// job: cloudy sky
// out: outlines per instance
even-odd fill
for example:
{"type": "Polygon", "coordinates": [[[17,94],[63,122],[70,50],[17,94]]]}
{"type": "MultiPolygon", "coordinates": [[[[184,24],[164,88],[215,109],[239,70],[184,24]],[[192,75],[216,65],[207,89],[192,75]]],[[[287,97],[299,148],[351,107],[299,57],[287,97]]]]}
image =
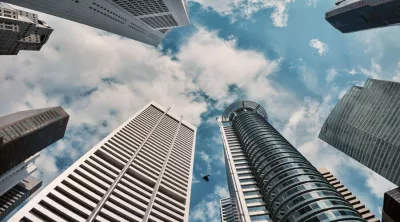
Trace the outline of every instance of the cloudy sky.
{"type": "Polygon", "coordinates": [[[383,193],[395,186],[391,183],[319,140],[317,136],[324,120],[337,102],[352,85],[363,85],[367,78],[372,78],[400,81],[399,28],[393,27],[343,35],[324,20],[324,14],[336,1],[301,0],[193,0],[189,3],[191,26],[176,29],[156,48],[69,21],[39,13],[39,18],[43,19],[55,29],[49,41],[40,52],[20,52],[18,56],[1,56],[0,61],[0,116],[16,111],[62,105],[71,116],[65,138],[43,151],[37,163],[39,170],[37,174],[43,179],[45,186],[84,153],[143,106],[152,100],[166,107],[172,107],[172,112],[183,114],[188,121],[198,126],[190,221],[219,221],[219,199],[228,196],[221,140],[215,119],[227,105],[236,100],[252,100],[261,104],[266,108],[272,124],[316,166],[328,168],[380,218],[383,193]],[[200,182],[201,174],[211,173],[211,183],[200,182]]]}

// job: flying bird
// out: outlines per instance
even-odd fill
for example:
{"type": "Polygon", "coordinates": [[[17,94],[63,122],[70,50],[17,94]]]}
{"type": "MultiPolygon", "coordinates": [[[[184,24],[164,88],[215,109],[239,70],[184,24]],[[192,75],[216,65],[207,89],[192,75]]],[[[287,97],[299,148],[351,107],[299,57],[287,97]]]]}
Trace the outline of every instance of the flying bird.
{"type": "Polygon", "coordinates": [[[211,175],[207,175],[205,176],[204,176],[201,178],[207,182],[209,182],[209,176],[211,175]]]}

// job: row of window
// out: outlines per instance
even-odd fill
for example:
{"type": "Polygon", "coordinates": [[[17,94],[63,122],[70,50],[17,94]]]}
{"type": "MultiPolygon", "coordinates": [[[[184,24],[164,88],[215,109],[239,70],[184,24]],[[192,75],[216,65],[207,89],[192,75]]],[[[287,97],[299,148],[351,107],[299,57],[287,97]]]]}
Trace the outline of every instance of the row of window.
{"type": "Polygon", "coordinates": [[[58,117],[59,115],[57,112],[53,111],[47,111],[47,112],[39,114],[30,118],[25,119],[17,122],[4,128],[0,130],[0,137],[4,137],[5,141],[9,141],[25,134],[37,128],[58,117]]]}

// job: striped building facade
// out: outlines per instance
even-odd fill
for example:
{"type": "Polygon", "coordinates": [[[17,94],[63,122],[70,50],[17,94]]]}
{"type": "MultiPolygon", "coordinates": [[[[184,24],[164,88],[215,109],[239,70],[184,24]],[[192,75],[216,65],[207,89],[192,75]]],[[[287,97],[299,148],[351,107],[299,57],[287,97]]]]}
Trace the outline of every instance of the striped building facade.
{"type": "Polygon", "coordinates": [[[330,113],[323,126],[319,134],[319,138],[366,166],[395,184],[400,185],[400,145],[400,105],[400,83],[370,79],[368,79],[363,87],[354,86],[348,91],[330,113]]]}
{"type": "Polygon", "coordinates": [[[38,11],[86,25],[151,45],[156,46],[170,33],[173,28],[189,25],[189,18],[186,0],[61,0],[2,0],[5,2],[33,10],[38,11]]]}
{"type": "Polygon", "coordinates": [[[24,201],[28,198],[36,191],[41,187],[42,183],[41,181],[31,176],[28,176],[16,185],[0,196],[0,221],[1,221],[10,213],[15,209],[24,201]]]}
{"type": "Polygon", "coordinates": [[[220,208],[221,222],[233,222],[238,221],[237,214],[236,204],[235,203],[235,199],[231,198],[225,198],[220,200],[220,208]]]}
{"type": "Polygon", "coordinates": [[[145,107],[115,130],[78,160],[44,189],[15,215],[9,221],[54,221],[58,222],[71,221],[188,221],[193,164],[196,128],[180,118],[170,114],[168,110],[153,102],[145,106],[145,107]]]}
{"type": "Polygon", "coordinates": [[[356,196],[352,194],[352,192],[347,189],[334,175],[332,175],[330,171],[324,168],[319,168],[318,170],[329,182],[343,197],[346,200],[352,205],[354,209],[356,209],[359,214],[368,222],[378,222],[381,221],[377,218],[375,216],[356,196]]]}
{"type": "Polygon", "coordinates": [[[238,215],[238,220],[247,222],[256,221],[292,222],[297,221],[317,222],[326,220],[333,221],[339,220],[364,221],[358,213],[318,171],[315,167],[302,156],[268,121],[267,114],[263,107],[256,103],[248,101],[238,101],[229,106],[218,120],[223,141],[230,197],[236,199],[236,208],[238,215]]]}

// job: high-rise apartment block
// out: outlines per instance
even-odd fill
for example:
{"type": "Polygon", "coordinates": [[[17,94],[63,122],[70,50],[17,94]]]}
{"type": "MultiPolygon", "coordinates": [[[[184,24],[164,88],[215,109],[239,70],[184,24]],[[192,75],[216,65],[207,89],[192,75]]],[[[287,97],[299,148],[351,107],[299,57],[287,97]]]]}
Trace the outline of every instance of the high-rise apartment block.
{"type": "Polygon", "coordinates": [[[320,131],[319,138],[366,166],[395,184],[400,185],[400,145],[400,130],[399,126],[400,122],[400,83],[378,80],[368,79],[364,87],[353,86],[342,98],[329,115],[320,131]]]}
{"type": "Polygon", "coordinates": [[[48,40],[53,29],[49,26],[43,21],[38,19],[37,14],[28,12],[27,11],[15,9],[6,3],[0,2],[0,55],[17,55],[20,50],[32,50],[39,51],[42,47],[48,40]]]}
{"type": "Polygon", "coordinates": [[[228,184],[230,197],[235,199],[235,203],[238,221],[270,221],[271,219],[275,222],[308,221],[308,222],[344,220],[353,221],[365,221],[357,212],[318,171],[315,167],[302,156],[268,121],[267,114],[263,107],[256,103],[247,101],[238,101],[229,106],[218,120],[222,137],[227,168],[228,184]]]}
{"type": "Polygon", "coordinates": [[[330,24],[343,33],[346,33],[375,28],[391,26],[396,25],[400,23],[400,14],[398,13],[398,9],[400,6],[400,2],[397,0],[338,0],[335,7],[326,13],[325,18],[330,24]]]}
{"type": "Polygon", "coordinates": [[[237,211],[236,204],[236,200],[233,198],[225,198],[220,200],[220,208],[221,222],[233,222],[238,221],[237,211]]]}
{"type": "Polygon", "coordinates": [[[332,175],[330,171],[324,168],[319,168],[318,170],[329,182],[343,197],[346,200],[353,206],[362,217],[364,219],[368,221],[366,222],[379,222],[381,221],[377,218],[375,216],[365,205],[342,184],[341,183],[337,178],[332,175]]]}
{"type": "Polygon", "coordinates": [[[0,117],[0,138],[3,138],[0,147],[0,176],[28,159],[43,149],[60,139],[64,137],[69,117],[62,107],[55,107],[49,108],[31,110],[13,113],[6,116],[0,117]]]}
{"type": "Polygon", "coordinates": [[[188,221],[192,176],[196,128],[183,120],[182,117],[177,117],[161,106],[152,102],[145,107],[115,130],[85,154],[44,189],[11,218],[11,221],[135,221],[188,221]]]}
{"type": "Polygon", "coordinates": [[[400,206],[400,189],[399,187],[385,193],[384,196],[384,201],[382,215],[382,222],[399,222],[400,220],[400,212],[399,214],[400,206]]]}
{"type": "Polygon", "coordinates": [[[41,187],[42,183],[41,181],[31,176],[29,176],[25,178],[19,183],[0,196],[0,221],[4,219],[7,215],[17,207],[25,200],[28,198],[36,191],[41,187]]]}
{"type": "Polygon", "coordinates": [[[20,6],[52,15],[73,21],[116,34],[127,38],[132,39],[151,45],[157,46],[173,28],[189,25],[188,8],[187,10],[186,0],[74,0],[70,1],[48,0],[3,0],[5,1],[20,6]]]}

